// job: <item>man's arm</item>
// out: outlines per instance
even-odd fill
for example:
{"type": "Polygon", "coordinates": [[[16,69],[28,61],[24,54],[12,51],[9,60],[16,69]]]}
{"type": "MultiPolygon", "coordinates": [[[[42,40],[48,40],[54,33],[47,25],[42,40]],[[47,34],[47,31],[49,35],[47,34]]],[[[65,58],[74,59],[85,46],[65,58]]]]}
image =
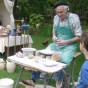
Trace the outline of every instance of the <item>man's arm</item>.
{"type": "Polygon", "coordinates": [[[79,41],[81,39],[79,38],[81,37],[77,36],[71,39],[67,40],[66,39],[67,44],[79,41]]]}

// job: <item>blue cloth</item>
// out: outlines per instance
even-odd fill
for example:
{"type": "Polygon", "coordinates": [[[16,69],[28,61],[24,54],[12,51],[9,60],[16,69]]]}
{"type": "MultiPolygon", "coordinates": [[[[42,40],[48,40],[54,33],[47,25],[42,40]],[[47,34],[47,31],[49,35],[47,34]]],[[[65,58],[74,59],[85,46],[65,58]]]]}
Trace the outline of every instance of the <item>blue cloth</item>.
{"type": "Polygon", "coordinates": [[[41,72],[37,71],[32,71],[32,75],[31,79],[35,81],[36,82],[40,77],[41,72]]]}
{"type": "Polygon", "coordinates": [[[64,73],[67,69],[68,68],[64,68],[64,69],[60,71],[53,74],[54,79],[57,80],[61,80],[65,77],[65,73],[64,73]],[[64,72],[63,73],[63,71],[64,71],[64,72]]]}
{"type": "Polygon", "coordinates": [[[79,74],[77,87],[75,88],[88,88],[88,60],[86,60],[82,66],[79,74]]]}

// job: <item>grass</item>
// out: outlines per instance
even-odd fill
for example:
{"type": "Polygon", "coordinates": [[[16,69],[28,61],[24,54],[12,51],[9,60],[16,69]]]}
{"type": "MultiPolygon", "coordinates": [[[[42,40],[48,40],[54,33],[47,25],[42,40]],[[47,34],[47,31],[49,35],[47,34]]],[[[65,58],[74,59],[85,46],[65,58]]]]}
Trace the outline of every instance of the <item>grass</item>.
{"type": "MultiPolygon", "coordinates": [[[[14,82],[16,82],[17,78],[19,76],[20,70],[21,69],[19,66],[16,66],[16,69],[14,73],[8,73],[7,70],[5,69],[6,70],[0,71],[0,80],[1,78],[10,78],[14,80],[14,82]]],[[[22,74],[22,79],[28,79],[28,77],[30,77],[30,75],[28,71],[22,74]]],[[[20,86],[18,88],[24,88],[24,87],[20,86]]],[[[15,83],[14,84],[15,84],[15,83]]]]}
{"type": "MultiPolygon", "coordinates": [[[[33,45],[34,48],[39,49],[43,49],[47,47],[47,44],[46,46],[42,45],[42,41],[47,40],[45,39],[49,39],[49,44],[51,41],[51,37],[39,35],[31,35],[34,42],[33,45]]],[[[15,72],[13,73],[8,73],[6,69],[2,71],[0,71],[0,78],[4,78],[7,77],[12,79],[16,82],[18,75],[19,77],[20,68],[21,70],[20,66],[17,66],[15,72]]],[[[77,81],[78,76],[80,69],[81,66],[84,61],[84,57],[85,56],[81,55],[80,56],[76,58],[75,72],[74,75],[75,80],[77,81]]],[[[22,74],[22,79],[28,79],[30,76],[30,72],[28,71],[24,71],[23,76],[22,74]]],[[[0,57],[4,57],[2,58],[6,59],[5,54],[1,55],[3,54],[0,54],[0,57]]],[[[52,85],[55,85],[55,81],[50,81],[51,86],[52,85]]],[[[68,71],[68,74],[71,70],[71,67],[68,71]]],[[[25,88],[21,86],[20,86],[17,88],[25,88]]],[[[38,82],[41,83],[41,81],[38,82]]],[[[79,49],[78,50],[79,52],[79,49]]]]}
{"type": "Polygon", "coordinates": [[[33,47],[37,49],[42,49],[47,47],[47,45],[43,45],[42,42],[45,40],[49,39],[49,41],[48,45],[51,41],[51,37],[39,35],[31,35],[33,39],[34,43],[33,42],[33,47]]]}
{"type": "MultiPolygon", "coordinates": [[[[20,69],[21,69],[20,66],[19,67],[17,64],[16,69],[14,73],[8,73],[6,69],[6,67],[4,70],[0,71],[0,79],[3,78],[10,78],[14,80],[14,82],[16,82],[18,75],[19,77],[20,69]]],[[[32,38],[34,42],[33,45],[34,48],[39,49],[40,49],[47,47],[42,45],[42,41],[47,39],[47,37],[45,36],[32,35],[32,38]]],[[[31,75],[29,71],[24,71],[24,73],[22,75],[22,79],[29,79],[30,75],[31,75]]],[[[0,54],[0,57],[5,59],[3,60],[6,60],[5,52],[4,54],[0,54]]],[[[25,87],[19,86],[19,88],[23,88],[25,87]]],[[[41,83],[41,82],[40,81],[40,83],[41,83]]]]}
{"type": "MultiPolygon", "coordinates": [[[[33,41],[34,41],[33,46],[34,48],[38,49],[42,49],[46,47],[48,47],[43,45],[42,46],[42,41],[47,39],[49,37],[45,36],[32,35],[33,41]]],[[[4,71],[0,71],[0,78],[8,77],[13,79],[15,82],[18,76],[19,76],[20,68],[18,65],[14,73],[8,73],[6,70],[6,68],[4,71]]],[[[83,62],[84,62],[84,58],[83,60],[84,56],[83,55],[79,56],[76,60],[76,62],[75,75],[74,73],[75,77],[76,82],[77,81],[79,70],[80,72],[80,68],[83,62]]],[[[28,71],[27,71],[23,73],[22,78],[23,79],[28,79],[30,75],[28,71]]],[[[52,40],[49,40],[49,44],[51,41],[52,40]]],[[[21,86],[18,88],[23,88],[21,86]]],[[[0,56],[3,57],[3,55],[0,56]]],[[[53,82],[52,84],[54,85],[53,82]]],[[[51,38],[50,37],[50,39],[51,39],[51,38]]],[[[5,56],[4,57],[5,59],[5,56]]],[[[71,70],[71,69],[70,68],[70,70],[71,70]]],[[[69,71],[68,70],[68,72],[69,72],[69,71]]]]}

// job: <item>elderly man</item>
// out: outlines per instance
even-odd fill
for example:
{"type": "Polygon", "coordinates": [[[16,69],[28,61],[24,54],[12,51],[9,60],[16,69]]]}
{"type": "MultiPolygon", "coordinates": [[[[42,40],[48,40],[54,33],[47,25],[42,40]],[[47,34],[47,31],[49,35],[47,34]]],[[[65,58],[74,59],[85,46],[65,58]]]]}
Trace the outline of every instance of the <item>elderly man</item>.
{"type": "MultiPolygon", "coordinates": [[[[65,63],[68,65],[70,64],[77,49],[77,43],[79,40],[82,32],[79,18],[77,14],[74,14],[69,12],[69,8],[67,4],[68,3],[60,2],[56,4],[55,3],[55,8],[56,14],[54,18],[53,29],[53,43],[52,43],[45,49],[49,49],[54,50],[60,52],[62,52],[60,62],[65,63]]],[[[64,75],[63,71],[60,71],[54,74],[54,75],[56,82],[56,88],[61,88],[64,75]]],[[[40,74],[40,72],[33,71],[32,76],[32,78],[33,82],[36,82],[40,74]]]]}
{"type": "MultiPolygon", "coordinates": [[[[53,39],[54,43],[51,44],[46,48],[62,52],[61,58],[60,62],[66,63],[68,65],[70,64],[77,49],[77,42],[80,38],[82,32],[79,18],[77,14],[71,13],[69,12],[69,8],[67,4],[62,2],[61,3],[57,3],[55,6],[55,8],[56,14],[54,18],[53,33],[53,39]]],[[[57,82],[57,85],[58,86],[58,85],[61,86],[63,78],[63,72],[57,72],[55,76],[56,76],[55,78],[57,82]]],[[[59,87],[57,87],[57,88],[61,88],[59,87]]]]}

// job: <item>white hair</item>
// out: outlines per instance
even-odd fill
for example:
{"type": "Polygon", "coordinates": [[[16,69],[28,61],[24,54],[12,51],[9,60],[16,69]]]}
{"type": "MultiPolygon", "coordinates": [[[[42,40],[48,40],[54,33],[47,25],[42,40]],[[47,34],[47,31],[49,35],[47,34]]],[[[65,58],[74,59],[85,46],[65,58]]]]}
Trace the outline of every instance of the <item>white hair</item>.
{"type": "Polygon", "coordinates": [[[69,6],[63,5],[66,10],[67,8],[67,12],[69,10],[69,6]]]}

